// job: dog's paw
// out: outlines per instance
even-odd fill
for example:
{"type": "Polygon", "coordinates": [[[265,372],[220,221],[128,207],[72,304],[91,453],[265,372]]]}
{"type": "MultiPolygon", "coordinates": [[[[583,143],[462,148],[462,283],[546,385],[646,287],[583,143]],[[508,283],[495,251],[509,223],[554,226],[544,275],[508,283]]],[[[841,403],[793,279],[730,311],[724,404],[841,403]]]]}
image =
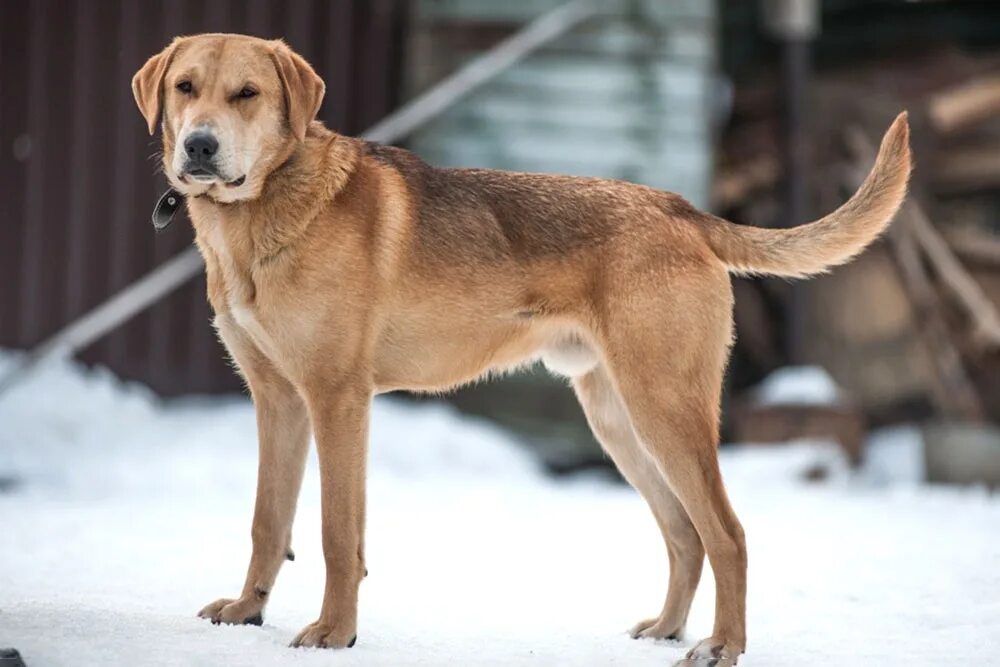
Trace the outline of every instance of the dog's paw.
{"type": "Polygon", "coordinates": [[[638,623],[628,632],[633,639],[639,639],[643,638],[676,640],[680,638],[682,632],[682,628],[677,628],[675,624],[668,624],[663,622],[660,617],[645,620],[638,623]]]}
{"type": "Polygon", "coordinates": [[[222,598],[211,603],[198,612],[198,617],[210,620],[215,624],[244,624],[261,626],[263,622],[263,602],[258,599],[235,599],[222,598]]]}
{"type": "Polygon", "coordinates": [[[674,663],[671,667],[735,667],[736,662],[727,658],[686,658],[674,663]]]}
{"type": "Polygon", "coordinates": [[[352,629],[340,629],[325,623],[318,621],[305,627],[295,638],[289,646],[294,647],[341,648],[349,648],[355,645],[357,638],[356,632],[352,629]]]}
{"type": "MultiPolygon", "coordinates": [[[[744,651],[743,646],[715,637],[710,637],[698,643],[688,652],[686,661],[695,661],[688,664],[697,665],[713,663],[719,667],[736,665],[739,657],[744,651]]],[[[682,662],[677,664],[686,664],[682,662]]]]}

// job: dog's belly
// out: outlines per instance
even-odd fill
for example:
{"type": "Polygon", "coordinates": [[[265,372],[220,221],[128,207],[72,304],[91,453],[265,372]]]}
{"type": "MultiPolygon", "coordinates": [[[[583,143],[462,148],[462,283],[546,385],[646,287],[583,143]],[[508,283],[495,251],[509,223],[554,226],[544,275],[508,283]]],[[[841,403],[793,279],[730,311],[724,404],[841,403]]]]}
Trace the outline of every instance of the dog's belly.
{"type": "Polygon", "coordinates": [[[515,325],[483,331],[457,324],[451,330],[417,333],[410,329],[389,338],[380,345],[376,370],[376,384],[379,392],[397,390],[437,392],[472,382],[489,375],[502,374],[541,360],[551,372],[568,377],[577,377],[591,371],[600,361],[600,355],[578,336],[560,327],[515,325]]]}
{"type": "Polygon", "coordinates": [[[472,382],[492,373],[503,373],[519,367],[537,358],[539,349],[546,343],[540,334],[526,327],[504,327],[482,330],[457,324],[449,330],[432,330],[402,329],[385,338],[378,348],[376,364],[376,384],[380,392],[398,390],[433,392],[443,391],[472,382]]]}

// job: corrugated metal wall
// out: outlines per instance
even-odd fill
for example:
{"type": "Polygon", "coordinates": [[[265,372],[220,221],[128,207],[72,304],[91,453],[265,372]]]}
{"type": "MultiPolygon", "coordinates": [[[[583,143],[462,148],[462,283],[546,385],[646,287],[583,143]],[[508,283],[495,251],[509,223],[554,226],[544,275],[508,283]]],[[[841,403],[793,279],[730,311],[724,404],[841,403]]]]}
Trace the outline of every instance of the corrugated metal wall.
{"type": "MultiPolygon", "coordinates": [[[[706,207],[712,168],[712,123],[720,89],[716,75],[716,3],[712,0],[604,0],[602,17],[589,21],[525,59],[452,108],[413,136],[410,146],[431,163],[446,166],[475,166],[620,178],[677,192],[706,207]]],[[[531,19],[562,4],[562,0],[419,0],[413,29],[414,57],[426,64],[416,72],[431,81],[492,45],[495,41],[531,19]]],[[[417,88],[428,82],[418,79],[413,82],[417,88]]]]}
{"type": "MultiPolygon", "coordinates": [[[[0,347],[28,347],[190,244],[192,236],[187,220],[179,220],[165,233],[155,236],[148,215],[166,180],[154,172],[159,139],[151,140],[133,101],[129,80],[145,59],[165,46],[174,35],[212,31],[243,32],[269,38],[282,37],[313,64],[328,84],[321,116],[332,129],[357,133],[387,113],[396,102],[407,8],[404,0],[31,0],[1,0],[0,5],[0,347]]],[[[162,393],[211,392],[239,387],[211,330],[202,277],[83,353],[83,360],[105,364],[124,377],[142,380],[162,393]]]]}

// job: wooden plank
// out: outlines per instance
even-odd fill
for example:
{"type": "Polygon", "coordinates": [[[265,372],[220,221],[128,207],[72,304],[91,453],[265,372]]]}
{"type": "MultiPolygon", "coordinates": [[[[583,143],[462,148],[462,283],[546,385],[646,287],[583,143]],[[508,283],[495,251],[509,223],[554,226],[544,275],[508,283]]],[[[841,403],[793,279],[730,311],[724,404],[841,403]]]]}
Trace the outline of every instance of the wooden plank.
{"type": "Polygon", "coordinates": [[[1000,145],[989,144],[969,146],[942,151],[934,162],[931,179],[934,192],[941,194],[962,194],[985,190],[991,190],[1000,187],[1000,145]]]}
{"type": "MultiPolygon", "coordinates": [[[[936,406],[945,416],[976,421],[984,419],[982,403],[962,362],[961,354],[952,339],[942,313],[942,305],[920,256],[920,215],[914,216],[915,207],[911,204],[903,207],[900,218],[887,232],[901,274],[919,319],[920,332],[926,351],[933,361],[936,370],[931,395],[936,406]]],[[[874,162],[876,153],[875,145],[862,129],[855,127],[849,129],[846,139],[861,164],[868,165],[874,162]]],[[[866,170],[857,168],[852,187],[859,185],[866,170]]]]}
{"type": "Polygon", "coordinates": [[[908,216],[911,230],[941,280],[967,315],[973,326],[973,340],[984,349],[994,351],[1000,348],[1000,313],[981,287],[968,272],[936,229],[923,209],[911,199],[904,207],[904,215],[908,216]]]}
{"type": "Polygon", "coordinates": [[[961,258],[974,263],[992,267],[1000,267],[1000,236],[977,229],[971,228],[969,229],[957,230],[945,235],[946,241],[955,253],[961,258]]]}
{"type": "Polygon", "coordinates": [[[918,246],[911,232],[898,224],[888,232],[898,263],[919,317],[920,331],[928,354],[935,362],[937,373],[933,376],[937,380],[932,386],[932,399],[942,414],[948,417],[967,419],[975,421],[982,420],[984,415],[983,407],[972,382],[962,362],[961,355],[951,339],[946,324],[941,315],[941,305],[919,256],[918,246]]]}
{"type": "Polygon", "coordinates": [[[993,74],[976,78],[935,94],[931,98],[928,103],[929,116],[935,129],[944,134],[954,133],[995,117],[1000,111],[1000,74],[993,74]]]}

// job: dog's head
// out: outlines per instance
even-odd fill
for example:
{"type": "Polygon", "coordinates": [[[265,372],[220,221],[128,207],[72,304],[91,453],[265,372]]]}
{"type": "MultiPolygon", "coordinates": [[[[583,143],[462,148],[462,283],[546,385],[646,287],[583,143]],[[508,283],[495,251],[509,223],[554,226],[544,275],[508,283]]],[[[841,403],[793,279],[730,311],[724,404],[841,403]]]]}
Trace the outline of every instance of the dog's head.
{"type": "Polygon", "coordinates": [[[188,195],[208,194],[218,201],[229,202],[257,197],[269,173],[290,157],[296,143],[304,141],[308,126],[316,117],[326,86],[309,64],[280,41],[269,41],[241,35],[207,34],[175,39],[165,50],[149,59],[132,80],[134,96],[152,135],[162,118],[163,137],[163,167],[169,181],[177,190],[188,195]]]}

